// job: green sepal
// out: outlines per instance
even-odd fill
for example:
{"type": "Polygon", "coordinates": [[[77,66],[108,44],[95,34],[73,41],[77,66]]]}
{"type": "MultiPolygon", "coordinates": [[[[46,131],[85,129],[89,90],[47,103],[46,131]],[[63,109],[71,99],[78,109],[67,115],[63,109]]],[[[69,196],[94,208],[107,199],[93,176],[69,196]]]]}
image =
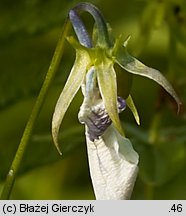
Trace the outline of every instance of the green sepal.
{"type": "Polygon", "coordinates": [[[133,114],[134,117],[138,125],[140,125],[140,120],[138,112],[132,98],[130,94],[126,100],[127,105],[133,114]]]}
{"type": "Polygon", "coordinates": [[[83,49],[77,49],[76,52],[76,59],[74,65],[72,69],[65,85],[63,89],[57,102],[53,116],[52,123],[52,134],[54,142],[55,145],[59,153],[62,154],[59,147],[58,140],[58,135],[60,126],[64,116],[72,100],[82,84],[87,70],[87,68],[90,64],[90,58],[88,53],[83,49]]]}
{"type": "Polygon", "coordinates": [[[119,64],[121,67],[130,73],[143,76],[149,78],[153,80],[163,87],[175,100],[177,104],[178,108],[178,112],[179,112],[181,104],[181,102],[172,86],[168,81],[158,70],[148,67],[135,58],[128,54],[126,47],[127,43],[125,42],[123,46],[122,45],[120,42],[120,37],[118,41],[117,39],[113,52],[115,56],[115,62],[119,64]]]}
{"type": "Polygon", "coordinates": [[[103,56],[99,56],[101,57],[101,61],[96,62],[96,66],[95,66],[97,74],[99,88],[100,90],[101,96],[104,102],[108,114],[117,130],[122,134],[124,134],[119,118],[117,104],[117,87],[116,76],[115,71],[113,67],[113,63],[112,60],[109,59],[104,57],[104,54],[103,56]]]}

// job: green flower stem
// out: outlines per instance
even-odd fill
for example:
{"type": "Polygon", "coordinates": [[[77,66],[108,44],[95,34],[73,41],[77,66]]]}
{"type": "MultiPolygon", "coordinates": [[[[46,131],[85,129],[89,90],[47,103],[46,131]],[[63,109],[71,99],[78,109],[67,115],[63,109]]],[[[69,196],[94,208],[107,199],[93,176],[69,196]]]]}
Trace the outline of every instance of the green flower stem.
{"type": "Polygon", "coordinates": [[[24,154],[30,138],[36,122],[38,116],[41,110],[43,103],[45,99],[51,83],[59,66],[62,56],[64,49],[64,42],[70,26],[70,23],[68,19],[65,23],[55,51],[50,65],[44,81],[37,99],[32,111],[29,119],[27,123],[21,140],[15,156],[7,176],[3,190],[1,195],[1,199],[9,199],[15,180],[17,174],[24,154]]]}

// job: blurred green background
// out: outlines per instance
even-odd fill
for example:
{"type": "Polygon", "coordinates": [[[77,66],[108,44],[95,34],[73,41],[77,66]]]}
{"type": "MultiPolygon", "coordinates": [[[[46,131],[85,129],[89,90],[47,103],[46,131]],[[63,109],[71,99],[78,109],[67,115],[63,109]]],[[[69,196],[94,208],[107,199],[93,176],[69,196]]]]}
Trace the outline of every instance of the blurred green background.
{"type": "MultiPolygon", "coordinates": [[[[142,77],[134,76],[131,93],[140,114],[141,125],[137,126],[131,113],[128,109],[120,116],[127,135],[131,140],[140,157],[139,168],[139,173],[133,193],[132,199],[186,199],[186,113],[185,109],[186,91],[186,0],[116,0],[112,1],[102,0],[91,1],[100,9],[111,26],[115,35],[122,34],[126,37],[131,34],[132,38],[129,43],[129,52],[144,63],[159,70],[171,81],[183,104],[181,111],[177,116],[175,103],[164,90],[152,81],[142,77]]],[[[59,36],[60,30],[69,9],[80,1],[66,0],[20,0],[16,1],[6,0],[0,0],[0,7],[0,192],[3,187],[3,183],[14,156],[26,123],[43,81],[51,60],[59,36]]],[[[82,99],[81,91],[76,96],[67,113],[61,128],[60,140],[63,157],[59,156],[51,139],[51,119],[57,99],[73,64],[75,52],[67,41],[65,52],[60,67],[51,87],[43,108],[37,121],[36,126],[25,155],[10,199],[94,199],[89,173],[84,132],[84,126],[78,122],[77,115],[82,99]]],[[[123,88],[124,78],[118,70],[118,86],[119,95],[124,95],[123,88]]],[[[93,20],[86,18],[86,25],[91,29],[93,20]]]]}

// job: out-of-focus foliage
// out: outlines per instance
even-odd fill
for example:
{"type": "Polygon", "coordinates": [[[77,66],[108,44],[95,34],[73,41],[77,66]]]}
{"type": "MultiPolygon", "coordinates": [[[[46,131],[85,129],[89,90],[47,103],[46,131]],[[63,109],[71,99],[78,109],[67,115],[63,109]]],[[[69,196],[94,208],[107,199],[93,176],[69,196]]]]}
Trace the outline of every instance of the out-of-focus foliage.
{"type": "MultiPolygon", "coordinates": [[[[140,155],[139,174],[133,194],[132,199],[186,199],[186,115],[185,111],[186,93],[186,80],[185,76],[186,60],[186,0],[171,0],[121,1],[117,0],[113,1],[100,0],[93,1],[103,13],[113,29],[113,34],[121,33],[125,36],[132,35],[129,45],[130,53],[135,55],[147,65],[158,69],[171,81],[180,97],[183,104],[180,114],[176,115],[176,104],[163,90],[152,81],[139,77],[133,78],[132,90],[131,94],[140,114],[141,125],[137,126],[129,110],[120,115],[127,135],[140,155]]],[[[1,0],[0,5],[0,120],[0,189],[2,188],[5,177],[13,158],[32,108],[51,60],[63,21],[67,15],[68,9],[79,1],[65,0],[31,0],[14,2],[14,1],[1,0]]],[[[60,140],[62,140],[63,157],[59,156],[51,140],[51,119],[58,96],[63,87],[74,60],[74,51],[67,43],[65,54],[62,60],[61,65],[42,110],[25,156],[13,191],[12,198],[17,199],[94,199],[89,176],[83,125],[78,124],[77,115],[82,99],[81,92],[76,96],[65,117],[61,132],[60,140]]],[[[125,78],[122,73],[118,73],[118,91],[120,96],[125,95],[123,83],[125,78]]],[[[92,23],[86,22],[86,26],[92,23]]]]}

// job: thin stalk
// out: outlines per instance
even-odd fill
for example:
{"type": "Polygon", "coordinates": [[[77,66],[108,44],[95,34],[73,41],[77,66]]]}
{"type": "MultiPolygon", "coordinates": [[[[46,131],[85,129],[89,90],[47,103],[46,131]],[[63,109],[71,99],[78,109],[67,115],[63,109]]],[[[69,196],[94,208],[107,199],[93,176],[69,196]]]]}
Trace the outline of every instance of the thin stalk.
{"type": "Polygon", "coordinates": [[[59,66],[63,54],[64,48],[64,42],[70,26],[70,23],[68,19],[67,19],[65,23],[54,53],[52,60],[47,73],[44,81],[37,99],[25,128],[25,129],[16,153],[6,179],[5,183],[0,199],[9,199],[9,198],[11,194],[18,171],[27,146],[36,122],[38,116],[41,110],[43,103],[45,99],[51,83],[59,66]]]}

